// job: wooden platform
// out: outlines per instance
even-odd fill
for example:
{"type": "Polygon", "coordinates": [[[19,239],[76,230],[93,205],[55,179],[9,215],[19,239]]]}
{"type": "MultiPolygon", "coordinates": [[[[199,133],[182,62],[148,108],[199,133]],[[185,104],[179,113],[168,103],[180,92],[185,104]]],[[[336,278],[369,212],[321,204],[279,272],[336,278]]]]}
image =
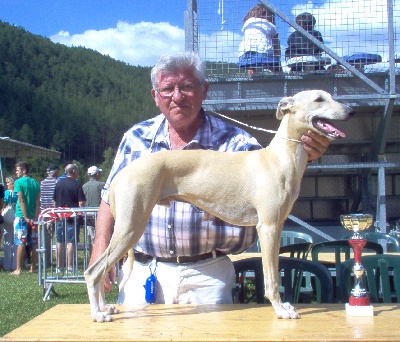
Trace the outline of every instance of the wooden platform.
{"type": "Polygon", "coordinates": [[[277,319],[270,305],[155,305],[139,306],[132,310],[128,310],[121,306],[122,313],[114,316],[115,320],[109,323],[95,323],[90,320],[89,305],[58,305],[1,338],[0,341],[192,341],[339,341],[400,341],[400,329],[397,323],[400,312],[400,305],[374,305],[375,317],[352,317],[346,316],[344,304],[320,305],[302,305],[297,306],[303,318],[297,320],[281,320],[277,319]]]}

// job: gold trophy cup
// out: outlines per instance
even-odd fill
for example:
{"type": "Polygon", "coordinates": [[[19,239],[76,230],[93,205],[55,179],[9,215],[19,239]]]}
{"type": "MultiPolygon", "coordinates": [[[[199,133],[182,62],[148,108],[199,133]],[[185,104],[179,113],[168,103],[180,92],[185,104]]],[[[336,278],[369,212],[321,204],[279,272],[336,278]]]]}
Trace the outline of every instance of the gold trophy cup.
{"type": "Polygon", "coordinates": [[[360,231],[367,229],[373,224],[373,216],[369,214],[349,214],[340,216],[341,222],[345,228],[354,232],[348,241],[353,250],[355,263],[354,262],[353,270],[355,281],[354,289],[352,289],[348,304],[346,304],[346,311],[349,315],[356,316],[373,316],[373,308],[370,304],[369,296],[367,291],[363,286],[363,280],[364,268],[361,262],[362,251],[367,242],[365,238],[360,233],[360,231]]]}

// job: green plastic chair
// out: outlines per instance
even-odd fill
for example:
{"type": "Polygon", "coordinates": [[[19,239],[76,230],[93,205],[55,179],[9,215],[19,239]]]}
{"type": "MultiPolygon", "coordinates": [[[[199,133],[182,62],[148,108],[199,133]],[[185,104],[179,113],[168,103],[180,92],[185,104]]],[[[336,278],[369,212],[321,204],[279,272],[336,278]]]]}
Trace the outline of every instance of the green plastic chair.
{"type": "MultiPolygon", "coordinates": [[[[317,303],[332,303],[333,288],[331,276],[327,268],[322,264],[303,259],[284,257],[279,257],[279,272],[283,272],[283,281],[284,291],[282,295],[284,301],[288,301],[292,303],[297,303],[299,298],[301,284],[303,277],[303,272],[308,272],[314,275],[320,281],[320,285],[316,287],[317,303]]],[[[255,284],[256,288],[255,293],[256,302],[260,304],[267,302],[264,296],[264,278],[261,257],[251,257],[253,258],[244,259],[233,262],[235,270],[237,285],[244,273],[249,271],[254,272],[255,284]]],[[[245,291],[244,285],[236,290],[239,291],[245,291]]],[[[244,297],[243,293],[236,296],[240,299],[244,297]]]]}
{"type": "MultiPolygon", "coordinates": [[[[347,240],[336,240],[332,241],[327,241],[319,243],[313,245],[311,251],[312,260],[316,262],[320,262],[319,257],[320,253],[325,253],[330,252],[335,254],[335,263],[324,263],[326,267],[330,270],[332,277],[335,278],[334,290],[334,294],[335,302],[339,302],[341,300],[342,296],[340,292],[340,286],[338,274],[340,266],[343,261],[350,259],[350,254],[352,249],[347,240]],[[342,258],[342,254],[344,258],[342,258]]],[[[364,251],[374,252],[377,254],[383,254],[383,248],[380,244],[373,242],[367,241],[366,245],[363,250],[364,251]]]]}
{"type": "Polygon", "coordinates": [[[308,234],[300,232],[292,231],[282,231],[281,236],[281,242],[280,246],[287,246],[287,245],[299,243],[306,242],[312,243],[313,241],[312,236],[308,234]]]}
{"type": "MultiPolygon", "coordinates": [[[[400,302],[400,256],[396,255],[382,254],[383,255],[362,256],[362,264],[365,270],[364,277],[365,280],[364,285],[369,293],[371,303],[385,303],[400,302]]],[[[339,275],[342,298],[344,302],[348,302],[351,290],[354,285],[354,280],[352,274],[352,270],[354,263],[354,259],[352,258],[343,262],[340,267],[339,275]]]]}
{"type": "Polygon", "coordinates": [[[362,234],[365,238],[367,241],[371,241],[383,245],[387,244],[387,245],[391,251],[398,252],[400,252],[400,245],[399,240],[395,237],[391,235],[385,233],[375,232],[362,232],[362,234]]]}
{"type": "MultiPolygon", "coordinates": [[[[311,242],[306,242],[304,243],[291,244],[289,245],[280,247],[279,253],[280,255],[289,253],[289,257],[294,258],[307,259],[309,253],[313,245],[311,242]]],[[[308,272],[304,272],[303,275],[304,279],[300,283],[300,289],[299,300],[300,298],[305,302],[311,302],[314,292],[311,281],[311,274],[308,272]]],[[[284,293],[284,287],[282,282],[283,276],[282,271],[279,283],[279,289],[280,293],[284,293]]]]}

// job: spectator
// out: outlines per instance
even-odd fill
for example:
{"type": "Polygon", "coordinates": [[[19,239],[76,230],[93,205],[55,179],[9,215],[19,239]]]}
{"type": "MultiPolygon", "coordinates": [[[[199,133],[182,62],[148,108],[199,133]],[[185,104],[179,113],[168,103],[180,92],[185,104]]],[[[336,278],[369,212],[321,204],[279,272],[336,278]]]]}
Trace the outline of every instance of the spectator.
{"type": "MultiPolygon", "coordinates": [[[[65,168],[66,178],[60,179],[56,184],[53,199],[56,207],[64,207],[73,208],[85,206],[86,199],[81,184],[77,181],[79,174],[79,170],[77,164],[68,164],[65,168]]],[[[75,243],[79,242],[80,225],[82,224],[81,216],[74,218],[66,218],[65,221],[57,222],[56,229],[57,251],[57,271],[59,272],[63,271],[63,254],[65,241],[67,244],[67,272],[73,272],[73,259],[75,243]]]]}
{"type": "MultiPolygon", "coordinates": [[[[99,182],[101,170],[96,166],[92,166],[88,169],[87,173],[89,177],[89,181],[83,185],[83,190],[85,194],[86,200],[86,205],[89,207],[94,207],[98,208],[100,204],[101,198],[101,192],[106,182],[99,182]]],[[[97,213],[87,213],[87,227],[88,233],[91,237],[92,242],[95,235],[95,221],[94,217],[97,213]]]]}
{"type": "Polygon", "coordinates": [[[25,247],[30,245],[32,254],[32,262],[30,272],[36,272],[37,268],[37,251],[35,247],[38,242],[37,227],[34,223],[38,218],[40,207],[40,186],[29,174],[29,165],[25,162],[20,162],[16,164],[16,174],[18,178],[15,182],[14,191],[18,193],[18,200],[16,206],[16,217],[14,223],[14,244],[17,245],[17,263],[15,271],[11,274],[20,275],[22,270],[25,253],[25,247]]]}
{"type": "MultiPolygon", "coordinates": [[[[40,210],[42,211],[48,208],[54,207],[53,198],[55,186],[58,180],[57,178],[59,175],[59,166],[55,164],[50,164],[47,168],[47,177],[41,181],[40,186],[40,210]]],[[[54,232],[54,222],[46,222],[46,228],[44,232],[45,239],[46,259],[49,266],[51,262],[51,242],[52,236],[54,232]]]]}
{"type": "Polygon", "coordinates": [[[4,249],[4,259],[3,268],[6,270],[12,270],[16,267],[13,267],[13,258],[14,236],[14,231],[13,224],[14,226],[16,204],[18,200],[18,194],[14,191],[14,187],[15,179],[11,176],[6,178],[7,191],[6,189],[4,199],[5,206],[2,212],[4,219],[4,233],[3,237],[4,249]]]}
{"type": "MultiPolygon", "coordinates": [[[[285,58],[288,59],[293,57],[304,56],[312,56],[321,57],[322,50],[317,46],[306,38],[305,38],[303,34],[298,31],[296,31],[289,35],[288,42],[288,47],[285,52],[285,58]]],[[[309,13],[305,12],[298,15],[295,20],[297,24],[303,28],[308,33],[323,43],[323,39],[321,33],[313,28],[316,26],[316,20],[314,16],[309,13]]],[[[301,71],[303,66],[297,65],[292,67],[291,66],[291,71],[301,71]]],[[[321,65],[316,65],[314,69],[317,70],[324,70],[324,67],[321,65]]]]}
{"type": "MultiPolygon", "coordinates": [[[[255,242],[256,234],[255,228],[233,226],[202,211],[188,203],[173,202],[170,207],[156,206],[152,213],[145,232],[135,247],[135,262],[133,273],[120,293],[118,303],[129,305],[145,302],[144,285],[150,274],[149,266],[156,258],[158,285],[158,294],[157,303],[232,303],[231,291],[234,275],[234,268],[227,254],[242,252],[255,242]],[[184,264],[178,262],[181,257],[187,257],[184,264]]],[[[202,103],[207,97],[208,84],[205,80],[205,66],[196,53],[189,53],[161,57],[151,72],[152,87],[151,94],[162,113],[156,117],[135,125],[125,133],[103,192],[96,225],[96,235],[90,264],[94,263],[108,246],[113,231],[114,221],[108,203],[108,192],[111,181],[121,169],[136,159],[144,155],[164,150],[195,149],[207,149],[219,151],[242,151],[260,149],[258,142],[246,132],[208,114],[202,109],[202,103]]],[[[311,159],[321,156],[329,144],[328,140],[310,132],[310,136],[303,136],[302,140],[308,144],[303,147],[309,152],[311,159]]],[[[105,282],[106,291],[111,289],[110,282],[105,282]]],[[[110,279],[114,279],[115,270],[110,272],[110,279]]],[[[126,262],[121,273],[123,279],[123,271],[128,266],[126,262]]]]}
{"type": "Polygon", "coordinates": [[[95,166],[91,166],[88,170],[87,173],[89,177],[89,181],[83,185],[83,190],[85,194],[86,200],[86,205],[89,207],[99,207],[101,199],[101,191],[106,183],[99,181],[102,170],[95,166]]]}
{"type": "Polygon", "coordinates": [[[249,11],[243,19],[244,24],[242,29],[244,36],[239,46],[239,59],[238,66],[247,68],[248,77],[253,77],[254,74],[257,67],[262,69],[265,68],[275,72],[281,71],[280,60],[280,53],[281,55],[280,44],[278,34],[275,24],[275,14],[262,4],[258,4],[249,11]]]}

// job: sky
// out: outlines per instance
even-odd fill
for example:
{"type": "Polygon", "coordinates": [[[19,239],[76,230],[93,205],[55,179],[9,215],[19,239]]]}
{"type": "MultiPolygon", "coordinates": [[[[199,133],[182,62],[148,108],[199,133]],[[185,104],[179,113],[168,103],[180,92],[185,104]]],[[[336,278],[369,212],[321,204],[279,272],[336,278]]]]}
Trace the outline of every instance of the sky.
{"type": "MultiPolygon", "coordinates": [[[[153,66],[161,54],[183,52],[185,47],[184,14],[188,4],[187,0],[32,0],[0,0],[0,20],[23,28],[31,33],[50,38],[53,42],[73,46],[82,46],[95,50],[131,65],[153,66]]],[[[319,23],[329,23],[329,32],[324,32],[325,44],[332,47],[339,53],[345,54],[352,46],[356,46],[361,40],[366,41],[371,40],[369,50],[376,51],[376,42],[387,36],[385,25],[386,11],[382,9],[387,0],[282,0],[278,2],[290,7],[292,16],[305,10],[310,11],[318,18],[319,23]],[[372,24],[375,43],[371,39],[370,28],[372,24]],[[366,37],[360,37],[360,32],[365,32],[366,37]],[[376,18],[382,14],[385,18],[376,18]]],[[[221,60],[217,54],[221,51],[225,51],[225,55],[230,55],[232,60],[237,58],[237,43],[239,38],[241,22],[236,19],[242,17],[242,12],[233,20],[229,20],[229,14],[248,5],[248,0],[241,0],[230,4],[236,8],[229,8],[229,1],[225,1],[225,18],[218,14],[218,5],[222,0],[198,0],[199,5],[208,6],[212,15],[207,23],[207,32],[200,32],[200,39],[210,46],[215,45],[216,56],[206,55],[215,60],[221,60]],[[236,42],[229,45],[229,39],[236,42]],[[226,20],[225,25],[221,24],[222,20],[226,20]],[[236,27],[229,26],[233,23],[236,27]]],[[[396,18],[399,19],[400,7],[400,0],[395,0],[394,5],[396,18]]],[[[285,31],[281,36],[281,44],[285,45],[285,31]]],[[[381,48],[383,54],[387,54],[387,46],[381,48]]],[[[396,34],[400,35],[400,28],[397,28],[396,34]]]]}

